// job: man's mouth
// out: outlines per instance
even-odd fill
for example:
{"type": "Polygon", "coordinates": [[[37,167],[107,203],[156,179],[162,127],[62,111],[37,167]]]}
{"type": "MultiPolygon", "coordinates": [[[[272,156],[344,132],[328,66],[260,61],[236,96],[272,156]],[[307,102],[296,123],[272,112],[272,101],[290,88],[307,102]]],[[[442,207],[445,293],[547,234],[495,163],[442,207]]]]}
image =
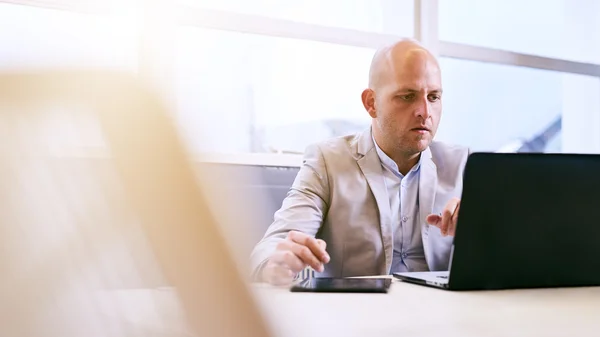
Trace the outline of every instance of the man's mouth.
{"type": "Polygon", "coordinates": [[[426,127],[419,127],[411,129],[413,131],[426,132],[430,132],[430,129],[426,127]]]}

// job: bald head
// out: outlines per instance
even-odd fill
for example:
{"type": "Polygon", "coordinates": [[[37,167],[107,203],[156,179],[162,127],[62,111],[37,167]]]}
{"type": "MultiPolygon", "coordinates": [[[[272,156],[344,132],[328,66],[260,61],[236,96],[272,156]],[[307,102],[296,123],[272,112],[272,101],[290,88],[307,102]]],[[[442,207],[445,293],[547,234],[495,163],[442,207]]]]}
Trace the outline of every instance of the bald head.
{"type": "Polygon", "coordinates": [[[372,119],[372,134],[379,147],[394,160],[403,174],[416,164],[419,154],[429,146],[436,132],[441,117],[442,107],[442,88],[440,68],[436,58],[424,47],[414,40],[402,40],[380,49],[375,54],[372,61],[369,74],[369,87],[362,92],[361,99],[366,110],[372,119]]]}
{"type": "Polygon", "coordinates": [[[392,77],[400,70],[404,68],[409,68],[413,66],[418,66],[428,62],[439,69],[438,63],[435,57],[423,46],[416,41],[411,39],[405,39],[384,47],[377,50],[372,60],[369,73],[369,88],[375,90],[392,77]]]}

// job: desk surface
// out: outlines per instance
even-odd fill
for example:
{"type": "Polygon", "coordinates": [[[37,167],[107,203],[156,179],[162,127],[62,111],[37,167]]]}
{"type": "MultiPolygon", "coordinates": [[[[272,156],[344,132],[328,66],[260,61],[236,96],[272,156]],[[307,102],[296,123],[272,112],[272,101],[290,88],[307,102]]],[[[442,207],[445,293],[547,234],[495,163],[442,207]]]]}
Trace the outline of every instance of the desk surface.
{"type": "Polygon", "coordinates": [[[345,336],[445,336],[477,337],[498,336],[594,336],[600,334],[600,287],[460,292],[455,292],[415,285],[395,280],[388,294],[291,293],[288,289],[259,284],[253,285],[253,289],[277,336],[345,336]]]}

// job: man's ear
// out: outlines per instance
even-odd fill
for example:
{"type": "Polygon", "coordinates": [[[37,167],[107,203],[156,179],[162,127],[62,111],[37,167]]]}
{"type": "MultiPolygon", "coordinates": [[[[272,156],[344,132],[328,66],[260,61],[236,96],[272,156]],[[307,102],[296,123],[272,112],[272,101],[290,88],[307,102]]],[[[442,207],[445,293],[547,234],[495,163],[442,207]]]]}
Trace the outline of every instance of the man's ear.
{"type": "Polygon", "coordinates": [[[377,117],[375,104],[375,92],[371,89],[365,89],[362,93],[361,97],[363,105],[364,106],[366,110],[372,118],[376,118],[377,117]]]}

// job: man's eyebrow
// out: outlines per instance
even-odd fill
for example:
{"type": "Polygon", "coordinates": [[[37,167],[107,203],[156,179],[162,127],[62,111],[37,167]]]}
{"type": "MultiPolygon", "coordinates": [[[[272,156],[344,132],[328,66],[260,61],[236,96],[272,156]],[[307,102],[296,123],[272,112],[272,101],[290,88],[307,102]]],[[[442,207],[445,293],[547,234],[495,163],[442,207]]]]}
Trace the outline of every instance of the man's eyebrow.
{"type": "MultiPolygon", "coordinates": [[[[400,89],[399,89],[394,92],[395,94],[404,93],[417,93],[421,91],[419,90],[408,88],[402,88],[400,89]]],[[[439,93],[439,94],[443,93],[443,91],[440,87],[440,89],[435,89],[429,92],[430,93],[439,93]]]]}
{"type": "Polygon", "coordinates": [[[414,89],[408,88],[402,88],[395,91],[395,94],[404,93],[416,93],[420,91],[414,89]]]}

